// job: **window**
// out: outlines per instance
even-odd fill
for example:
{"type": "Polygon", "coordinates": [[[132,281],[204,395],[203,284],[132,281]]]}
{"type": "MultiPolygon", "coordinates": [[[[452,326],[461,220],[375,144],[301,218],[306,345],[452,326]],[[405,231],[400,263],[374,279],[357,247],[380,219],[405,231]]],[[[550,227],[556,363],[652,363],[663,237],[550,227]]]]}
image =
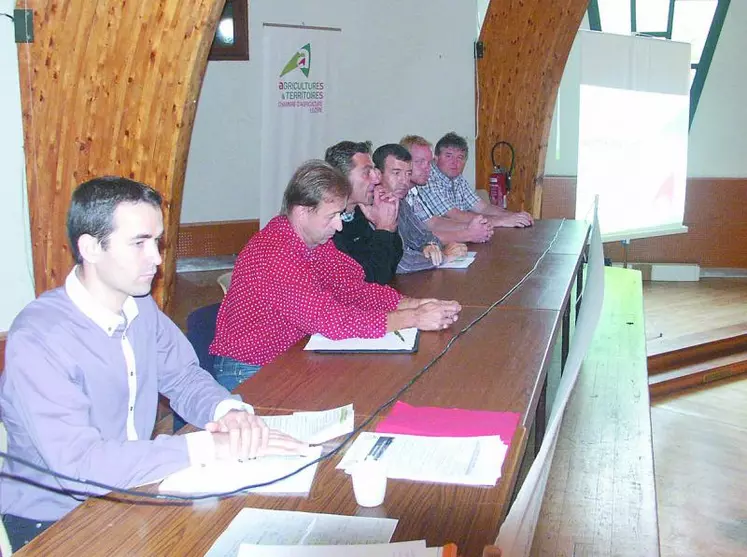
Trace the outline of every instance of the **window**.
{"type": "Polygon", "coordinates": [[[248,35],[248,0],[226,0],[223,12],[220,17],[218,25],[209,56],[209,60],[249,60],[248,35]]]}
{"type": "Polygon", "coordinates": [[[691,43],[692,47],[691,54],[691,65],[695,70],[699,64],[714,14],[718,3],[717,0],[676,0],[675,5],[671,40],[691,43]]]}
{"type": "Polygon", "coordinates": [[[638,33],[687,43],[691,43],[691,89],[690,124],[693,118],[730,1],[731,0],[590,0],[588,11],[589,23],[592,30],[621,34],[638,33]]]}
{"type": "Polygon", "coordinates": [[[635,3],[635,20],[631,18],[631,22],[635,21],[635,30],[636,32],[651,35],[657,35],[662,32],[666,33],[668,29],[669,14],[670,8],[670,0],[648,0],[635,3]]]}

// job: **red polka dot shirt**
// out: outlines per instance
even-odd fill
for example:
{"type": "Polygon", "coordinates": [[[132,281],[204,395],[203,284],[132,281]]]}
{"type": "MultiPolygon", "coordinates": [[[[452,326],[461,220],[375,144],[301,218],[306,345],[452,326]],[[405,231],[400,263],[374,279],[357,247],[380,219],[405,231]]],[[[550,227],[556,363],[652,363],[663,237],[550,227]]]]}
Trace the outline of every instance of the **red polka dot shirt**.
{"type": "Polygon", "coordinates": [[[338,250],[331,240],[310,250],[296,233],[285,216],[274,217],[260,232],[253,236],[237,258],[229,289],[222,303],[218,314],[215,338],[210,348],[210,353],[232,358],[250,364],[265,365],[308,334],[319,333],[331,339],[382,337],[386,332],[387,313],[396,309],[402,295],[391,287],[365,282],[364,270],[355,260],[338,250]]]}

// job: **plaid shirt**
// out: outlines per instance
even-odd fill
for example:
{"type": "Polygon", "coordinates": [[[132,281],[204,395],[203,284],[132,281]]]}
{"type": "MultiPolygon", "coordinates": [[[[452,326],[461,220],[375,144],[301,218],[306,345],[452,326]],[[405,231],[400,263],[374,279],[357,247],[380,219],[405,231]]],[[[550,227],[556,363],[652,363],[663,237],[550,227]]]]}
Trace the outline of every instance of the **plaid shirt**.
{"type": "Polygon", "coordinates": [[[476,194],[462,174],[452,180],[441,172],[433,162],[427,185],[418,188],[417,196],[425,210],[415,210],[418,217],[424,220],[436,216],[442,216],[452,209],[456,208],[465,211],[470,211],[479,203],[480,199],[476,194]]]}

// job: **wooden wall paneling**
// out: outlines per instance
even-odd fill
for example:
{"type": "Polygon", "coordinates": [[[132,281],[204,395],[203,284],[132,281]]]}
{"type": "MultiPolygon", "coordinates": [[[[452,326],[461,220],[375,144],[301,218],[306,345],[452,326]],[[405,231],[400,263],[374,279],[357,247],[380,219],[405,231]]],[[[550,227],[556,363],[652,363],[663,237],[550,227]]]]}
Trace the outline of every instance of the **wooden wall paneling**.
{"type": "Polygon", "coordinates": [[[235,255],[241,251],[247,242],[259,229],[259,222],[256,218],[251,220],[214,222],[185,224],[180,226],[179,230],[176,253],[177,257],[197,257],[235,255]]]}
{"type": "MultiPolygon", "coordinates": [[[[539,217],[541,201],[535,199],[535,191],[539,185],[540,194],[548,137],[559,83],[573,42],[589,0],[561,0],[554,2],[539,0],[503,0],[490,2],[480,36],[484,44],[485,57],[477,61],[479,102],[478,107],[478,136],[476,148],[476,171],[478,188],[486,188],[488,176],[492,169],[491,148],[496,141],[505,140],[514,146],[517,158],[512,183],[513,189],[509,199],[510,208],[527,210],[539,217]]],[[[510,161],[500,160],[503,166],[510,161]]]]}
{"type": "Polygon", "coordinates": [[[540,216],[545,219],[557,219],[562,218],[575,219],[576,193],[576,187],[577,181],[576,177],[564,177],[546,176],[543,180],[543,192],[540,216]]]}
{"type": "MultiPolygon", "coordinates": [[[[728,268],[747,268],[747,219],[743,210],[747,205],[747,178],[689,178],[687,182],[684,223],[689,229],[687,234],[656,237],[631,241],[628,250],[629,261],[672,263],[696,263],[703,267],[728,268]]],[[[605,245],[605,254],[616,262],[623,259],[622,246],[618,243],[605,245]]]]}
{"type": "MultiPolygon", "coordinates": [[[[633,262],[662,263],[696,263],[703,267],[724,268],[747,268],[747,218],[744,214],[744,209],[747,205],[747,178],[688,178],[686,186],[684,224],[689,227],[689,233],[632,240],[628,248],[628,261],[633,262]]],[[[576,177],[545,177],[542,210],[542,218],[574,218],[576,177]]],[[[618,262],[623,260],[623,248],[619,242],[605,243],[605,255],[618,262]]]]}
{"type": "Polygon", "coordinates": [[[154,286],[154,297],[168,311],[174,284],[176,243],[187,157],[197,100],[206,66],[207,57],[224,0],[162,0],[154,2],[89,1],[81,0],[26,0],[27,7],[34,11],[35,42],[18,46],[34,271],[37,293],[61,285],[73,262],[66,241],[65,220],[72,190],[80,183],[97,175],[116,174],[153,185],[164,196],[164,245],[161,278],[154,286]]]}
{"type": "MultiPolygon", "coordinates": [[[[747,223],[730,226],[715,224],[708,226],[698,224],[690,225],[688,234],[684,234],[655,237],[637,240],[632,240],[628,248],[628,261],[633,262],[666,263],[696,263],[703,267],[726,268],[747,268],[747,252],[744,247],[747,243],[747,223]]],[[[623,249],[620,243],[605,244],[605,255],[615,261],[623,261],[623,249]]]]}

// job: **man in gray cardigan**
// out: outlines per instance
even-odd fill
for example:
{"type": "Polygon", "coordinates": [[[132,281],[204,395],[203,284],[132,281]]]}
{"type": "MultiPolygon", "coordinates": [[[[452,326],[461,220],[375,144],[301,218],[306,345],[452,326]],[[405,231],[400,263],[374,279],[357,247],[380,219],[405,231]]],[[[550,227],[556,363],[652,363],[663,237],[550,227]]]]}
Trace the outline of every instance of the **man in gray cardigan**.
{"type": "MultiPolygon", "coordinates": [[[[77,479],[91,480],[122,489],[157,481],[181,469],[217,459],[238,459],[303,451],[305,445],[281,433],[270,430],[249,406],[223,388],[199,365],[194,350],[176,325],[160,311],[149,294],[160,261],[159,242],[164,230],[160,195],[152,188],[125,178],[103,177],[81,184],[74,192],[67,221],[70,246],[76,263],[63,286],[47,292],[31,303],[15,318],[8,335],[5,372],[0,377],[0,416],[8,433],[8,454],[77,479]],[[151,441],[159,393],[165,395],[178,413],[203,431],[177,436],[160,435],[151,441]]],[[[6,458],[0,478],[0,512],[15,551],[83,501],[76,491],[102,495],[106,490],[58,479],[6,458]]]]}

